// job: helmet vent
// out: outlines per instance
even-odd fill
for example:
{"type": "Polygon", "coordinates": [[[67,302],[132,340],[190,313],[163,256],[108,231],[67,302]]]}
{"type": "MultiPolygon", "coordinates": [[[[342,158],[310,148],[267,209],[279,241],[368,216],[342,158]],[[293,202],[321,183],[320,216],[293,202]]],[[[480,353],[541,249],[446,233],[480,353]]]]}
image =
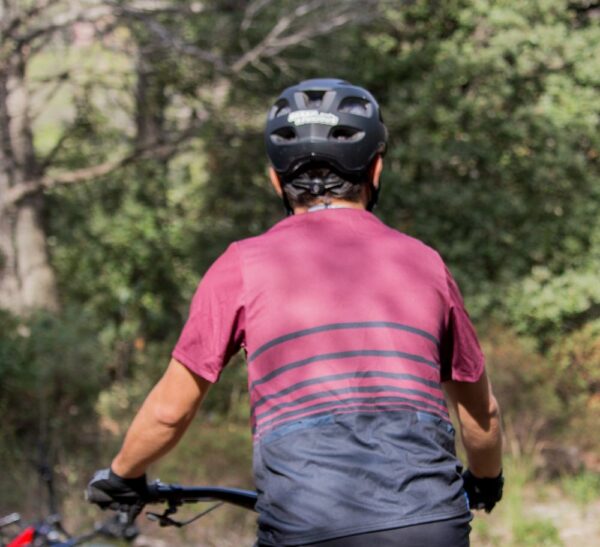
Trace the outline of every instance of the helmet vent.
{"type": "Polygon", "coordinates": [[[283,127],[278,129],[271,133],[270,137],[271,141],[275,144],[286,144],[291,143],[297,140],[297,136],[293,128],[289,127],[283,127]]]}
{"type": "Polygon", "coordinates": [[[372,116],[373,110],[373,105],[368,101],[362,98],[358,97],[346,97],[341,102],[338,110],[340,112],[363,116],[369,118],[372,116]]]}
{"type": "Polygon", "coordinates": [[[291,109],[287,100],[283,99],[279,99],[275,104],[271,110],[269,118],[272,119],[282,116],[285,116],[291,112],[291,109]]]}
{"type": "Polygon", "coordinates": [[[344,142],[358,142],[365,136],[365,132],[360,130],[348,127],[336,127],[332,129],[330,134],[330,138],[337,141],[344,142]]]}
{"type": "Polygon", "coordinates": [[[305,108],[312,109],[319,109],[323,101],[323,97],[326,91],[318,90],[303,91],[305,108]]]}

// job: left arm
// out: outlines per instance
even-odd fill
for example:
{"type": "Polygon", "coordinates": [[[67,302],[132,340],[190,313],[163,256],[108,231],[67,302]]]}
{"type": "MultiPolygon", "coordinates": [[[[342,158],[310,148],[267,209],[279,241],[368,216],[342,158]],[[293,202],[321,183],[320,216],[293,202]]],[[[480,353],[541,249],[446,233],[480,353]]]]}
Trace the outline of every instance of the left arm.
{"type": "Polygon", "coordinates": [[[233,243],[228,249],[209,269],[203,278],[193,298],[189,316],[175,349],[166,372],[147,397],[131,424],[120,451],[114,459],[110,469],[97,470],[87,489],[88,500],[101,506],[107,506],[115,502],[130,505],[143,498],[147,494],[146,473],[147,468],[176,445],[190,424],[211,383],[217,381],[222,369],[244,341],[243,285],[237,248],[233,243]]]}
{"type": "Polygon", "coordinates": [[[121,449],[113,461],[111,467],[112,471],[123,478],[134,478],[143,475],[150,464],[160,458],[177,444],[191,422],[210,385],[208,381],[192,372],[185,366],[175,359],[172,358],[166,371],[147,397],[134,419],[127,433],[121,449]]]}

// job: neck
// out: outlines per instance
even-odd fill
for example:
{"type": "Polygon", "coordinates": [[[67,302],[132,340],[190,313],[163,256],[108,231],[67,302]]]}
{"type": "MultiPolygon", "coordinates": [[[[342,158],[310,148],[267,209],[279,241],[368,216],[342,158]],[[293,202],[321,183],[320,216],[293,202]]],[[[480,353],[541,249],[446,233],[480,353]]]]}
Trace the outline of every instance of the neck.
{"type": "Polygon", "coordinates": [[[294,208],[294,215],[303,214],[309,212],[312,210],[324,208],[345,208],[360,209],[365,210],[365,205],[361,202],[356,202],[348,201],[340,199],[329,199],[325,200],[319,200],[310,206],[306,206],[298,207],[294,208]]]}

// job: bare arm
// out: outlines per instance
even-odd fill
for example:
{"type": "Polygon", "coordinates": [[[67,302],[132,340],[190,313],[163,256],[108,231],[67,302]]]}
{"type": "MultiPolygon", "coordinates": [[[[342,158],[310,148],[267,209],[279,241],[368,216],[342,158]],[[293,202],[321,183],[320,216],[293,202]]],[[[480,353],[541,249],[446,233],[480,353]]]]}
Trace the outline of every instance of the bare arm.
{"type": "Polygon", "coordinates": [[[448,400],[455,409],[459,422],[460,430],[468,461],[468,465],[473,475],[482,478],[493,478],[498,476],[502,468],[502,438],[499,407],[493,393],[485,371],[479,381],[473,383],[450,381],[442,383],[448,400]]]}
{"type": "Polygon", "coordinates": [[[111,468],[118,475],[125,478],[139,477],[145,473],[148,466],[175,446],[191,422],[210,385],[208,381],[196,375],[176,360],[172,358],[165,373],[149,394],[134,419],[127,433],[122,447],[112,463],[111,468]]]}

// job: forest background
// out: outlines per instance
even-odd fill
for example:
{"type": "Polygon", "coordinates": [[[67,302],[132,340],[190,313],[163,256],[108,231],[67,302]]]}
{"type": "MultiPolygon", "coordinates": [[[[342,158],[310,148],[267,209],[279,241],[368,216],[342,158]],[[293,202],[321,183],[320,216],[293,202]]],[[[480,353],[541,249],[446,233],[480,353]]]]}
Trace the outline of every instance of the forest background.
{"type": "MultiPolygon", "coordinates": [[[[62,505],[73,527],[100,517],[81,502],[82,489],[93,470],[108,464],[135,410],[164,369],[187,313],[190,298],[204,271],[231,241],[261,233],[283,217],[283,208],[269,188],[262,133],[267,109],[282,88],[309,77],[335,76],[369,88],[380,102],[390,137],[378,217],[439,250],[458,280],[482,341],[503,415],[507,461],[506,498],[492,515],[475,518],[476,545],[590,545],[600,536],[600,172],[600,3],[589,0],[446,0],[276,0],[0,0],[0,514],[16,510],[33,517],[46,509],[35,466],[44,461],[54,468],[62,505]]],[[[154,470],[164,480],[252,487],[245,368],[238,355],[213,390],[181,447],[154,470]]],[[[168,542],[236,545],[253,534],[252,518],[232,510],[168,542]]]]}

